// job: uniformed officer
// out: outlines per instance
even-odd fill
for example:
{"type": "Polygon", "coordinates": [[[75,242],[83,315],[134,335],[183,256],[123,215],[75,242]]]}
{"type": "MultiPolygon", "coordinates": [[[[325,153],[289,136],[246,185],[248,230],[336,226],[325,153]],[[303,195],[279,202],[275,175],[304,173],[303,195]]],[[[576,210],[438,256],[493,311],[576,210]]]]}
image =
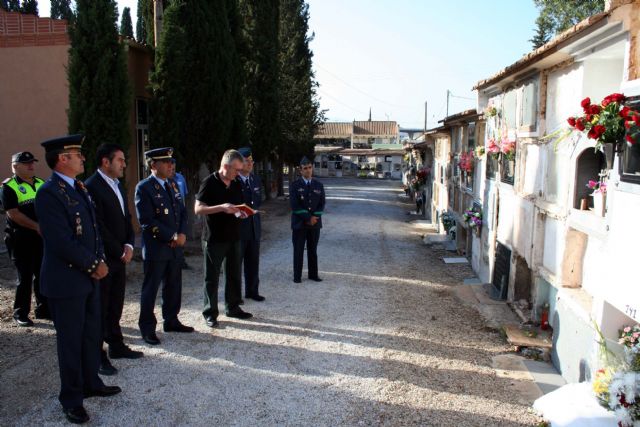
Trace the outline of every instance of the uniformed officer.
{"type": "Polygon", "coordinates": [[[183,248],[185,244],[187,224],[185,207],[181,200],[181,195],[176,183],[169,178],[173,168],[172,161],[173,148],[168,147],[155,149],[145,152],[146,163],[151,172],[149,177],[139,182],[135,191],[135,202],[138,220],[142,229],[142,248],[144,275],[141,293],[139,327],[144,341],[154,346],[160,343],[155,331],[157,322],[154,312],[155,302],[160,283],[162,282],[162,299],[163,331],[168,332],[193,332],[194,328],[182,324],[178,319],[181,306],[183,248]]]}
{"type": "Polygon", "coordinates": [[[42,243],[34,205],[36,193],[44,181],[34,176],[34,162],[38,161],[31,152],[25,151],[17,153],[12,156],[12,168],[14,175],[3,182],[2,190],[2,202],[7,215],[7,223],[5,241],[8,251],[17,271],[17,286],[15,296],[13,317],[18,326],[34,326],[29,316],[31,305],[31,299],[32,285],[36,300],[35,315],[36,319],[51,319],[45,297],[40,294],[40,268],[42,260],[42,243]]]}
{"type": "MultiPolygon", "coordinates": [[[[243,264],[245,287],[245,298],[251,299],[255,301],[263,301],[266,299],[259,294],[259,262],[261,230],[261,223],[260,212],[242,220],[240,226],[241,250],[241,256],[243,264]]],[[[252,155],[252,151],[250,147],[243,147],[237,150],[244,158],[244,166],[237,179],[242,185],[243,202],[255,210],[259,209],[262,201],[261,182],[260,178],[252,173],[254,164],[252,155]]]]}
{"type": "Polygon", "coordinates": [[[71,423],[84,423],[90,418],[83,407],[83,399],[94,396],[111,396],[122,391],[118,386],[106,386],[98,375],[101,341],[101,317],[99,280],[106,276],[108,270],[92,201],[83,183],[74,177],[84,172],[84,157],[80,150],[85,136],[71,135],[42,142],[47,165],[54,171],[49,180],[42,185],[36,195],[35,206],[44,245],[44,252],[41,270],[41,291],[47,298],[57,335],[57,347],[61,381],[60,401],[65,415],[71,423]]]}
{"type": "Polygon", "coordinates": [[[313,164],[304,156],[300,163],[301,177],[290,184],[289,191],[290,204],[292,209],[291,223],[294,254],[294,283],[300,283],[302,274],[303,254],[306,242],[308,267],[308,279],[318,282],[322,281],[318,274],[317,247],[322,226],[322,217],[325,204],[325,194],[323,184],[312,178],[313,170],[313,164]]]}

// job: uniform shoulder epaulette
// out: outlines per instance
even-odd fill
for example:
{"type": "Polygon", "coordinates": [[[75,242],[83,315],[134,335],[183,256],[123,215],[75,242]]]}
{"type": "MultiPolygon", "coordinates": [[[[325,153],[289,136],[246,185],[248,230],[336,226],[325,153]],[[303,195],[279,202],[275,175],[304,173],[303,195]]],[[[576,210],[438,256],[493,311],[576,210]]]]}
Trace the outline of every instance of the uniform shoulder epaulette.
{"type": "Polygon", "coordinates": [[[8,182],[13,179],[13,177],[9,177],[2,181],[2,184],[4,184],[8,182]]]}

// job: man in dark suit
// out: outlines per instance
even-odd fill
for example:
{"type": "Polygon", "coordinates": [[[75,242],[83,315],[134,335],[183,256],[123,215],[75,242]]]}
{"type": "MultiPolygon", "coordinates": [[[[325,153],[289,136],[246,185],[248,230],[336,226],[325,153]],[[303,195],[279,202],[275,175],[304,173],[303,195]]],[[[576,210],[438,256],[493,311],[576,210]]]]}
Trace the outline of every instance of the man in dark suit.
{"type": "MultiPolygon", "coordinates": [[[[257,301],[263,301],[266,299],[259,294],[259,263],[261,228],[261,220],[259,212],[242,220],[240,224],[241,254],[244,269],[245,289],[245,297],[257,301]]],[[[255,210],[259,210],[262,200],[261,183],[260,178],[252,173],[254,164],[251,148],[247,147],[243,147],[237,150],[244,156],[244,168],[239,174],[238,179],[242,186],[243,203],[255,210]]]]}
{"type": "MultiPolygon", "coordinates": [[[[102,321],[103,340],[109,347],[109,357],[114,358],[124,358],[135,359],[143,356],[142,352],[133,350],[124,344],[120,323],[125,298],[126,266],[131,260],[133,255],[134,233],[126,196],[119,179],[123,177],[126,164],[123,148],[114,144],[103,144],[97,148],[96,161],[99,167],[95,173],[87,179],[86,186],[94,202],[98,224],[103,243],[109,274],[100,281],[101,293],[102,321]]],[[[117,371],[110,362],[106,352],[102,349],[101,356],[100,375],[114,375],[117,371]]]]}
{"type": "Polygon", "coordinates": [[[100,296],[99,281],[109,273],[104,257],[103,247],[91,198],[83,183],[74,178],[84,171],[84,157],[80,151],[84,137],[80,135],[71,135],[43,142],[47,164],[53,171],[52,176],[40,188],[36,196],[35,206],[44,245],[44,253],[41,271],[41,291],[47,298],[57,334],[57,345],[61,382],[60,400],[65,415],[71,423],[83,423],[90,419],[83,406],[83,398],[95,396],[110,396],[122,391],[118,386],[105,386],[98,374],[101,340],[100,321],[100,296]]]}
{"type": "Polygon", "coordinates": [[[173,148],[168,147],[155,149],[145,152],[147,166],[151,171],[151,175],[137,184],[135,192],[135,202],[138,219],[142,230],[142,252],[144,263],[144,280],[142,285],[139,327],[144,341],[154,346],[160,343],[155,331],[157,321],[154,312],[155,301],[160,284],[162,281],[162,302],[163,328],[165,332],[193,332],[193,328],[182,324],[178,319],[181,305],[183,248],[186,241],[187,224],[185,207],[182,202],[180,192],[175,182],[169,178],[173,168],[172,161],[173,148]]]}
{"type": "Polygon", "coordinates": [[[325,194],[323,184],[312,178],[313,172],[313,164],[304,156],[300,163],[301,177],[293,182],[289,188],[290,205],[292,210],[291,221],[294,256],[294,282],[300,284],[301,280],[305,242],[307,247],[308,279],[318,282],[322,281],[318,274],[317,247],[322,226],[322,217],[325,204],[325,194]]]}

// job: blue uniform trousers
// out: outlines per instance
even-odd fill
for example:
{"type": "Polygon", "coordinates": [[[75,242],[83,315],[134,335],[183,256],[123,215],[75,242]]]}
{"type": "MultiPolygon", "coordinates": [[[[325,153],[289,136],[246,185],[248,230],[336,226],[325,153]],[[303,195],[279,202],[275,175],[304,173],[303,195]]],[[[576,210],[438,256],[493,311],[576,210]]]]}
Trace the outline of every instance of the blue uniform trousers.
{"type": "Polygon", "coordinates": [[[157,322],[154,312],[156,298],[161,281],[162,283],[162,314],[165,326],[174,324],[178,321],[177,316],[180,310],[181,305],[182,271],[182,257],[169,260],[161,261],[155,261],[145,260],[143,264],[144,272],[144,280],[142,285],[139,323],[139,327],[143,336],[155,332],[157,322]]]}
{"type": "Polygon", "coordinates": [[[91,292],[87,295],[64,298],[48,298],[49,307],[56,330],[57,348],[61,382],[61,389],[59,399],[64,409],[69,409],[83,405],[83,391],[103,388],[104,384],[98,375],[102,342],[101,323],[100,291],[97,281],[94,281],[91,292]]]}
{"type": "Polygon", "coordinates": [[[317,246],[319,241],[320,233],[320,228],[312,228],[304,227],[302,228],[292,230],[292,238],[294,254],[294,280],[301,280],[303,263],[303,259],[305,244],[306,243],[307,250],[308,278],[318,278],[317,246]]]}
{"type": "Polygon", "coordinates": [[[250,297],[259,295],[259,264],[260,242],[259,240],[241,240],[241,255],[243,264],[245,284],[245,297],[250,297]]]}

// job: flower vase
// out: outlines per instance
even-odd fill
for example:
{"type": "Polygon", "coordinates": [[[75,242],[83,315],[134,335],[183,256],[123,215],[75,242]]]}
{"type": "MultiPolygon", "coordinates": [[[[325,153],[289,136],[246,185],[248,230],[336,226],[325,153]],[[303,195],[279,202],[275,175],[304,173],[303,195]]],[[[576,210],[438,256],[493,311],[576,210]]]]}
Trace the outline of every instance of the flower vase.
{"type": "Polygon", "coordinates": [[[591,197],[593,197],[593,210],[595,214],[600,216],[604,216],[605,212],[605,205],[606,197],[604,193],[602,192],[595,192],[591,194],[591,197]]]}

